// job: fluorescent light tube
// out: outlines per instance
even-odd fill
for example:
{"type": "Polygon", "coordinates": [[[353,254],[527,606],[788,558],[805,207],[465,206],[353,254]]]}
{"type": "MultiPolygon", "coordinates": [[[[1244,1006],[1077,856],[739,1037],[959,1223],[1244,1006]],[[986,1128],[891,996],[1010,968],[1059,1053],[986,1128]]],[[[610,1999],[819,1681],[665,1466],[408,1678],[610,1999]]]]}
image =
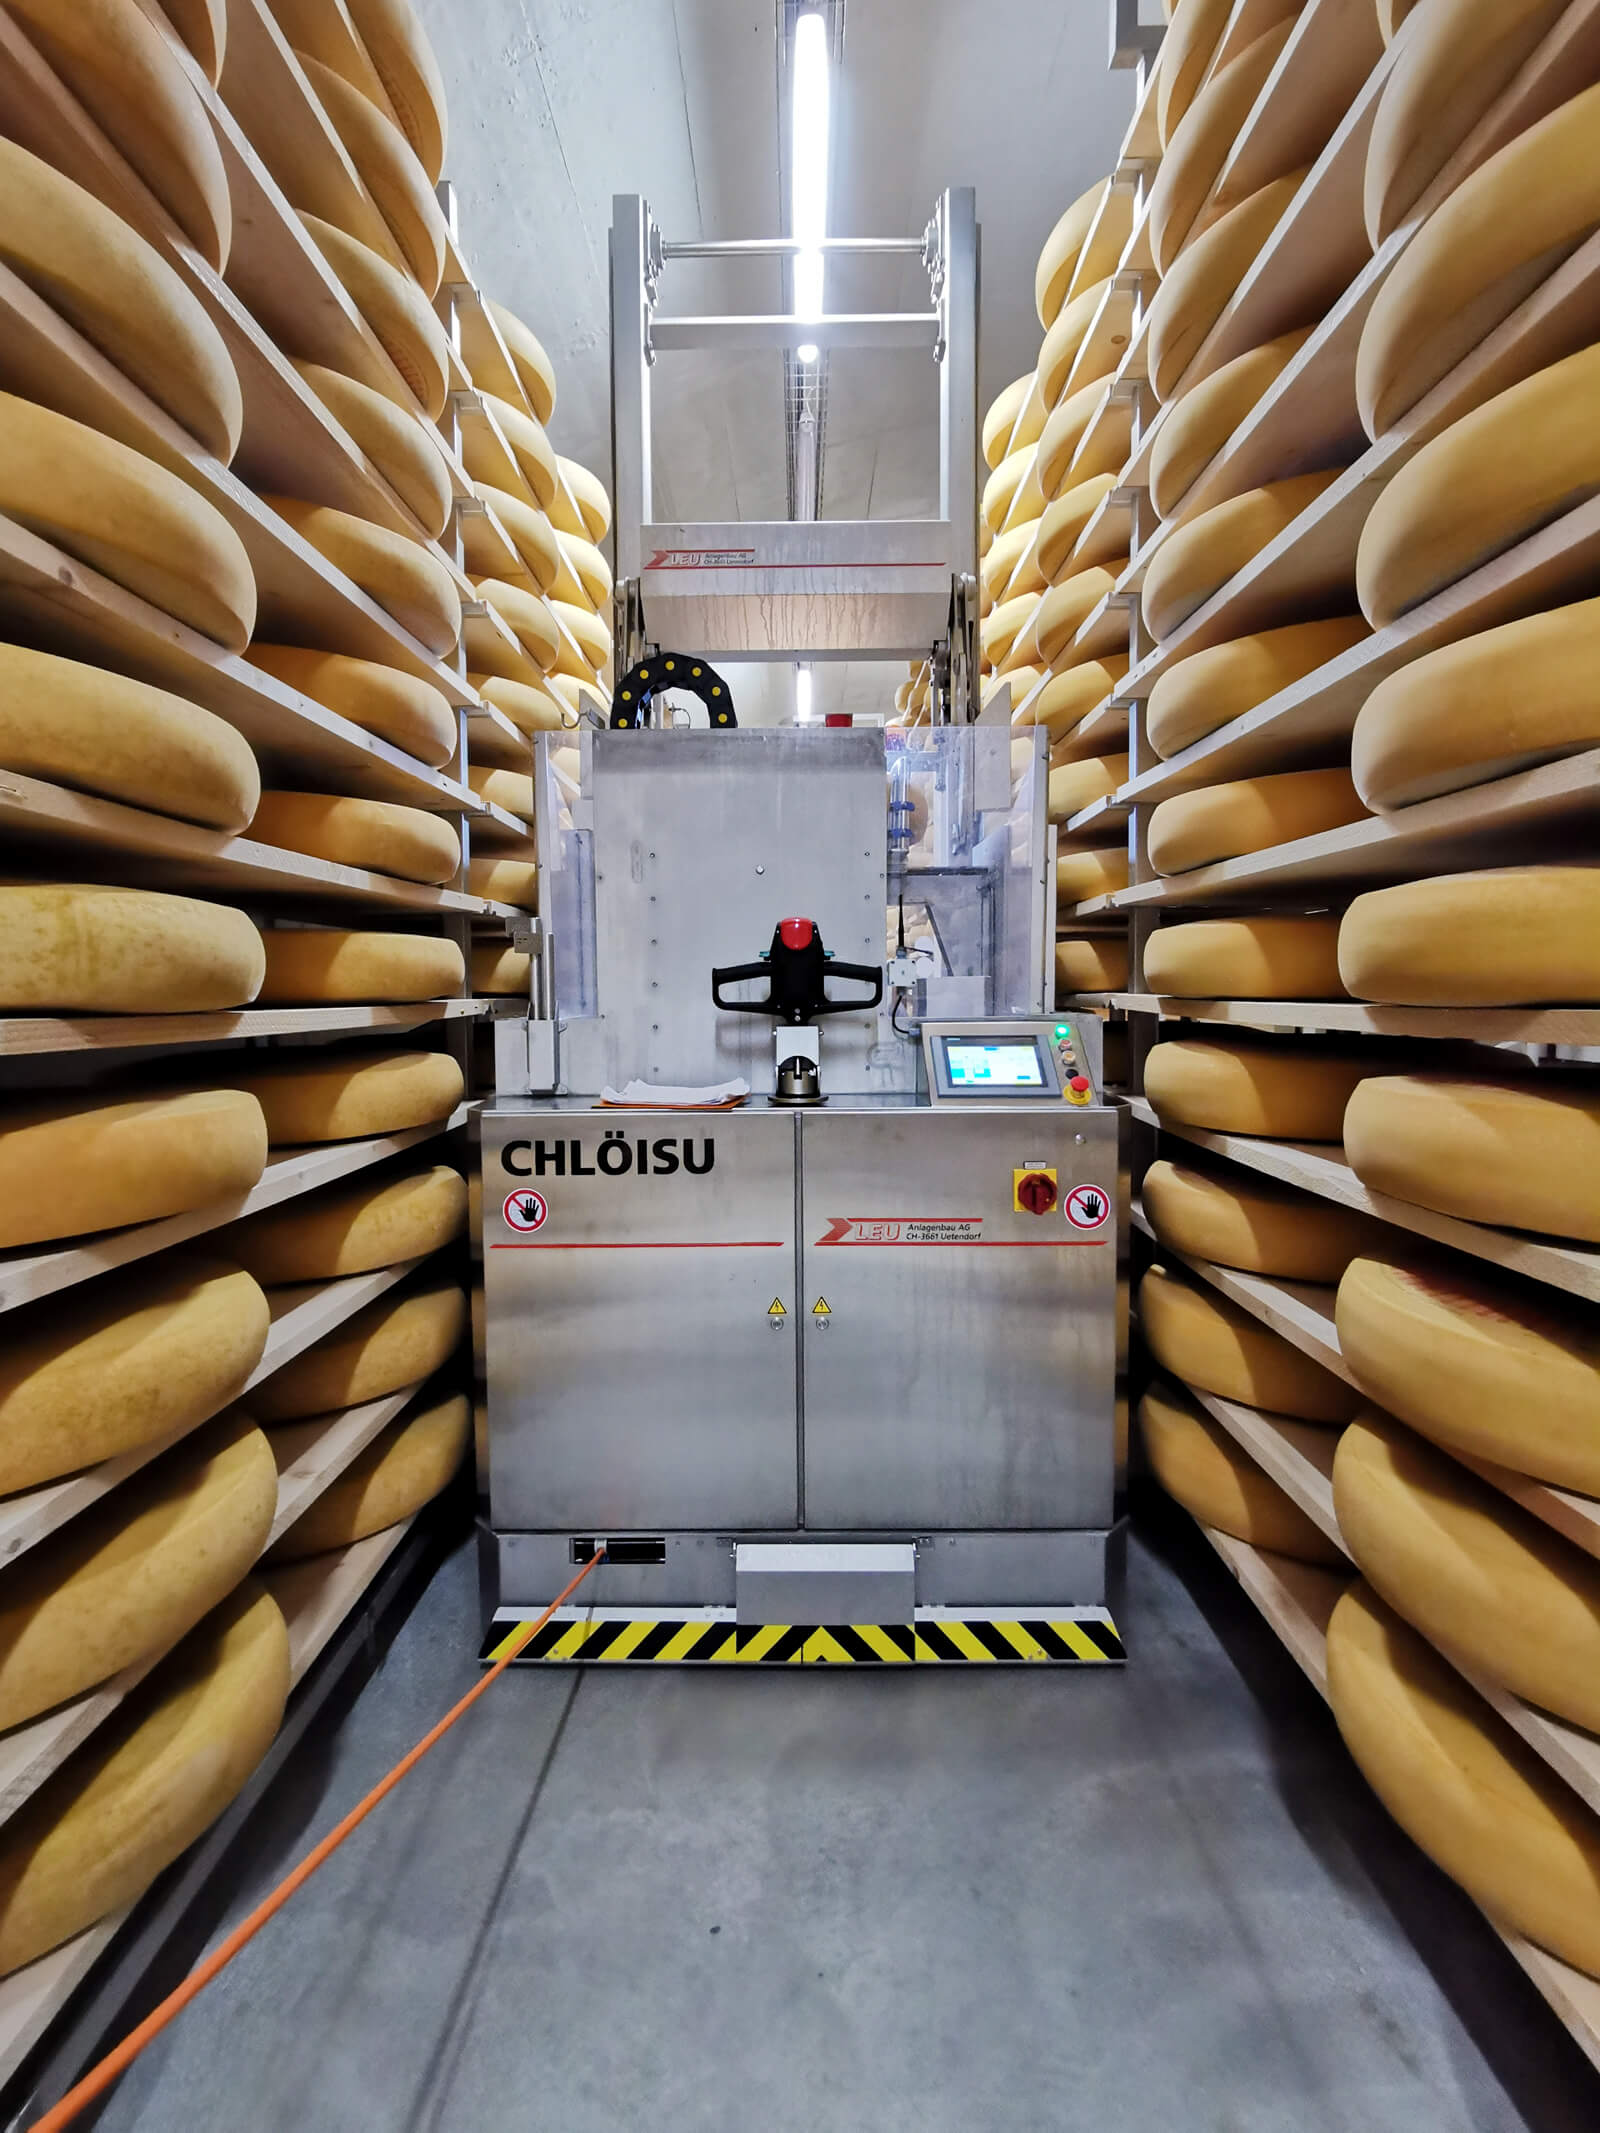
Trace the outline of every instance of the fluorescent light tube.
{"type": "MultiPolygon", "coordinates": [[[[827,25],[821,13],[807,12],[796,20],[791,66],[791,234],[802,248],[795,256],[793,266],[794,310],[803,321],[823,316],[824,256],[818,248],[827,233],[830,97],[827,25]]],[[[802,349],[801,361],[816,360],[814,347],[809,355],[802,349]]]]}

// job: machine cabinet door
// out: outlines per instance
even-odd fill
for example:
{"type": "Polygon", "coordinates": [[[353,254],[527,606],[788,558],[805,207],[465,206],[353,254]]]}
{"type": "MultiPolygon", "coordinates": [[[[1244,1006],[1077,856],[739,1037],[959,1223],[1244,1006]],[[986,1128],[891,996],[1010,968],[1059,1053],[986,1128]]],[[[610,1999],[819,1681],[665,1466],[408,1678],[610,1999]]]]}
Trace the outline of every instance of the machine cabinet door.
{"type": "Polygon", "coordinates": [[[1108,1114],[1026,1116],[919,1110],[808,1114],[802,1125],[803,1517],[811,1530],[1104,1528],[1112,1516],[1115,1341],[1115,1124],[1108,1114]],[[1055,1170],[1059,1196],[1047,1215],[1014,1206],[1014,1174],[1038,1163],[1055,1170]],[[1098,1189],[1107,1219],[1087,1233],[1066,1218],[1066,1199],[1077,1185],[1098,1189]]]}
{"type": "Polygon", "coordinates": [[[497,1529],[648,1532],[792,1525],[797,1511],[795,1132],[793,1117],[763,1109],[739,1113],[673,1114],[583,1110],[487,1115],[482,1126],[492,1520],[497,1529]]]}

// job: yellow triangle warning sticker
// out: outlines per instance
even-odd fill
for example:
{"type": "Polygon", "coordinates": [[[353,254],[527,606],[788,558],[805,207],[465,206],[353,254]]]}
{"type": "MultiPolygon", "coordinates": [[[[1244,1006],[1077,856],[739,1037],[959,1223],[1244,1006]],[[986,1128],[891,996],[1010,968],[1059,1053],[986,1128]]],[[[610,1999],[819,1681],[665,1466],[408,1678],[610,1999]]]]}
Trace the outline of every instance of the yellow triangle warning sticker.
{"type": "Polygon", "coordinates": [[[786,1310],[780,1299],[775,1297],[768,1310],[768,1318],[781,1318],[786,1316],[786,1310]]]}
{"type": "Polygon", "coordinates": [[[831,1308],[824,1297],[819,1297],[812,1308],[812,1316],[819,1318],[831,1316],[831,1308]]]}

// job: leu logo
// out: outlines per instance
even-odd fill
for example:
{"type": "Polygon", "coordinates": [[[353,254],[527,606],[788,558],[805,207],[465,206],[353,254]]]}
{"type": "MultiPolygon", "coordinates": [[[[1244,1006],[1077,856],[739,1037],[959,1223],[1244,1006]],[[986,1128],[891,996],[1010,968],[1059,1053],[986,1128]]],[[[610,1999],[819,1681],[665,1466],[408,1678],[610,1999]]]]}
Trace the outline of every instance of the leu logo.
{"type": "Polygon", "coordinates": [[[514,1230],[523,1233],[535,1231],[542,1227],[548,1217],[548,1204],[542,1195],[534,1191],[524,1189],[509,1194],[504,1203],[503,1216],[506,1224],[514,1230]]]}

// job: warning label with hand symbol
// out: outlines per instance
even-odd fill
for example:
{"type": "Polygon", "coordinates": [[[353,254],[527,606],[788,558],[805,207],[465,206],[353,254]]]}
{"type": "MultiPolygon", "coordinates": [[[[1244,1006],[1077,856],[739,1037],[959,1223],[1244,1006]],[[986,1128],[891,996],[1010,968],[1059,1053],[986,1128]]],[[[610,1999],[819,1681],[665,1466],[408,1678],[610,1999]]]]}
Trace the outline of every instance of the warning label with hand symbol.
{"type": "Polygon", "coordinates": [[[1104,1226],[1112,1210],[1111,1197],[1097,1187],[1080,1184],[1072,1190],[1065,1201],[1065,1212],[1068,1223],[1080,1230],[1094,1230],[1104,1226]]]}

